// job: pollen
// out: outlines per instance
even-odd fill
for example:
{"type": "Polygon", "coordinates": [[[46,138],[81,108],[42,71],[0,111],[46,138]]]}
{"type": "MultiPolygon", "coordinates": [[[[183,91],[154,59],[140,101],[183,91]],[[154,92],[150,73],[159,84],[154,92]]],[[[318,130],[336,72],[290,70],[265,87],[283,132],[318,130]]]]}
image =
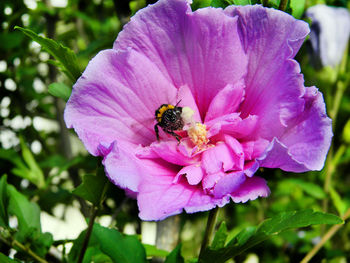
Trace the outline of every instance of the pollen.
{"type": "Polygon", "coordinates": [[[204,148],[205,148],[205,146],[209,141],[209,139],[207,137],[207,132],[206,125],[198,122],[194,124],[196,125],[190,127],[187,131],[189,137],[194,144],[197,145],[200,150],[204,148]]]}

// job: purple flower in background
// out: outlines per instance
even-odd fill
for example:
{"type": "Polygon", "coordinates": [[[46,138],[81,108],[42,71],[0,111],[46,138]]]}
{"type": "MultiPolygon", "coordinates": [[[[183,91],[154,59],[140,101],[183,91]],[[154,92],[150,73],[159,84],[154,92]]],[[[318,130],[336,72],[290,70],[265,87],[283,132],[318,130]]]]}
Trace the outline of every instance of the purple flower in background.
{"type": "Polygon", "coordinates": [[[217,206],[223,206],[232,200],[236,202],[244,202],[268,195],[270,191],[264,179],[254,175],[259,167],[280,168],[286,171],[301,172],[312,170],[321,170],[332,138],[331,121],[326,115],[322,94],[314,87],[305,87],[298,63],[293,59],[309,31],[307,24],[282,12],[257,6],[231,6],[225,9],[205,8],[193,12],[186,0],[161,0],[138,12],[124,28],[115,42],[113,49],[102,51],[91,60],[82,76],[75,85],[65,111],[65,120],[69,128],[73,127],[91,154],[102,156],[106,174],[113,183],[130,192],[137,198],[141,220],[160,220],[171,215],[181,213],[183,209],[189,213],[211,209],[217,206]],[[154,127],[158,122],[159,141],[154,127]]]}
{"type": "Polygon", "coordinates": [[[312,20],[310,37],[315,63],[320,62],[324,66],[330,66],[334,67],[340,64],[345,51],[345,49],[349,40],[350,32],[350,13],[346,8],[332,7],[324,5],[315,5],[307,9],[306,15],[312,20]]]}

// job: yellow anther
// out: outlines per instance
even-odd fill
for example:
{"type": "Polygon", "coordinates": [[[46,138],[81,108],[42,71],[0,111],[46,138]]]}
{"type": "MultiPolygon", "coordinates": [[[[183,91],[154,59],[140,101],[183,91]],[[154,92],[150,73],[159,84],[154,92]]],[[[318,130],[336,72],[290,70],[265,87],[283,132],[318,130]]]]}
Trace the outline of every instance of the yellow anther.
{"type": "Polygon", "coordinates": [[[206,125],[203,124],[198,122],[194,124],[196,125],[190,127],[187,131],[189,137],[194,144],[197,145],[199,150],[203,148],[209,141],[209,140],[207,137],[207,132],[206,125]]]}

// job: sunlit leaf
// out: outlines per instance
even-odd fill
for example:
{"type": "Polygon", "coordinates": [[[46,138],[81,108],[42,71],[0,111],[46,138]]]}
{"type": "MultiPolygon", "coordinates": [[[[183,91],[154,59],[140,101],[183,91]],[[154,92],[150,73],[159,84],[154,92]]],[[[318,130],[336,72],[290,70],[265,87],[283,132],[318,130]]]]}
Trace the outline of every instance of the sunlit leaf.
{"type": "Polygon", "coordinates": [[[219,263],[227,261],[227,260],[240,254],[250,248],[262,242],[272,236],[280,233],[283,231],[290,229],[303,227],[320,224],[339,224],[343,222],[340,218],[332,214],[317,212],[310,210],[285,212],[264,221],[256,228],[249,228],[242,231],[223,248],[215,249],[209,246],[199,259],[199,262],[203,263],[208,262],[214,262],[219,263]]]}
{"type": "Polygon", "coordinates": [[[228,235],[227,230],[226,223],[224,222],[222,222],[219,228],[215,234],[213,241],[211,245],[212,248],[215,249],[221,248],[224,247],[228,235]]]}
{"type": "Polygon", "coordinates": [[[300,19],[304,12],[305,4],[306,1],[304,0],[288,0],[290,1],[289,3],[290,7],[292,10],[292,14],[295,18],[300,19]]]}
{"type": "Polygon", "coordinates": [[[159,250],[156,246],[147,244],[143,244],[144,248],[145,248],[147,257],[166,257],[169,253],[170,252],[160,249],[159,250]]]}
{"type": "Polygon", "coordinates": [[[59,43],[51,39],[40,36],[34,32],[28,29],[23,28],[16,26],[15,29],[18,29],[28,36],[33,40],[38,43],[51,55],[60,63],[61,70],[74,82],[78,79],[81,74],[77,61],[75,53],[73,51],[59,43]]]}
{"type": "Polygon", "coordinates": [[[97,239],[100,245],[101,250],[112,259],[114,263],[146,263],[146,253],[144,248],[137,238],[134,236],[127,236],[120,233],[115,229],[111,229],[95,224],[94,225],[93,233],[97,239]]]}
{"type": "Polygon", "coordinates": [[[72,89],[63,83],[51,83],[48,88],[48,92],[52,95],[56,97],[61,98],[66,101],[68,101],[69,98],[72,90],[70,90],[72,89]]]}

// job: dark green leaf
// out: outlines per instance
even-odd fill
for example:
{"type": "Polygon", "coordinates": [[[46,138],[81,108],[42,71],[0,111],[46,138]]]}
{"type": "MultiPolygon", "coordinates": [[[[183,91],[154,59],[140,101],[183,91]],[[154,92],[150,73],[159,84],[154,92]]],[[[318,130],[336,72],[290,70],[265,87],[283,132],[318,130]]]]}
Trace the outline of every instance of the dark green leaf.
{"type": "Polygon", "coordinates": [[[84,199],[89,201],[95,205],[99,205],[100,203],[103,192],[103,190],[108,181],[107,177],[104,174],[100,173],[96,176],[94,175],[88,174],[83,177],[83,181],[81,185],[79,185],[74,191],[73,189],[73,194],[74,194],[84,199]]]}
{"type": "Polygon", "coordinates": [[[144,248],[145,248],[147,257],[166,257],[169,253],[168,251],[162,250],[157,248],[156,246],[147,244],[143,244],[144,248]]]}
{"type": "Polygon", "coordinates": [[[28,29],[23,28],[16,26],[15,29],[21,30],[24,34],[28,36],[33,40],[40,44],[43,48],[59,62],[61,70],[74,82],[78,79],[81,74],[77,61],[76,57],[73,51],[51,39],[39,36],[34,32],[28,29]]]}
{"type": "Polygon", "coordinates": [[[5,227],[9,226],[8,225],[8,213],[7,211],[8,203],[7,186],[7,175],[2,175],[0,181],[0,226],[5,227]]]}
{"type": "Polygon", "coordinates": [[[305,4],[306,0],[290,0],[289,4],[291,9],[292,9],[292,14],[295,18],[300,19],[304,12],[305,4]]]}
{"type": "Polygon", "coordinates": [[[164,263],[184,263],[184,259],[181,254],[181,244],[179,244],[166,258],[166,259],[164,263]]]}
{"type": "Polygon", "coordinates": [[[48,88],[48,92],[52,95],[56,97],[62,98],[63,100],[68,101],[69,98],[71,93],[71,88],[66,85],[63,83],[51,83],[48,88]]]}
{"type": "Polygon", "coordinates": [[[219,249],[214,249],[210,247],[205,251],[199,260],[200,263],[213,262],[220,263],[225,261],[240,254],[246,250],[262,242],[272,236],[280,233],[285,230],[319,224],[338,224],[343,222],[340,218],[334,215],[320,212],[314,212],[311,210],[305,210],[301,211],[295,211],[282,213],[261,223],[258,228],[249,228],[240,232],[239,234],[224,247],[219,249]]]}
{"type": "Polygon", "coordinates": [[[97,239],[100,245],[101,251],[108,255],[112,259],[114,263],[146,263],[146,256],[145,249],[139,241],[135,236],[126,236],[120,233],[116,230],[103,227],[95,223],[94,225],[93,233],[97,239]]]}
{"type": "Polygon", "coordinates": [[[226,242],[227,236],[228,236],[227,231],[226,223],[224,222],[222,222],[218,230],[215,234],[214,239],[211,245],[211,248],[216,249],[218,249],[224,247],[226,242]]]}

